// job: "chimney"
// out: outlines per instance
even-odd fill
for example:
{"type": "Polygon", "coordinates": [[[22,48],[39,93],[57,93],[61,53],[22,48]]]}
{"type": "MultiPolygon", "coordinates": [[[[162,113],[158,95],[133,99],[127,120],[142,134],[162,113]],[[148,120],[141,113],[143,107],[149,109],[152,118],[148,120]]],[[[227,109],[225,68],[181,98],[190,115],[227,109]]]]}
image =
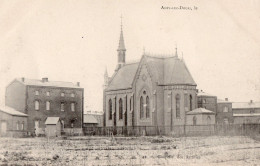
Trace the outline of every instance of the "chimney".
{"type": "Polygon", "coordinates": [[[42,82],[48,82],[48,78],[46,77],[44,78],[42,78],[42,82]]]}
{"type": "Polygon", "coordinates": [[[80,82],[77,82],[77,86],[80,87],[80,82]]]}
{"type": "Polygon", "coordinates": [[[25,80],[25,78],[24,77],[21,78],[22,80],[23,83],[25,80]]]}
{"type": "Polygon", "coordinates": [[[250,103],[253,103],[253,100],[250,100],[250,103]]]}
{"type": "Polygon", "coordinates": [[[225,98],[225,101],[228,101],[228,98],[225,98]]]}

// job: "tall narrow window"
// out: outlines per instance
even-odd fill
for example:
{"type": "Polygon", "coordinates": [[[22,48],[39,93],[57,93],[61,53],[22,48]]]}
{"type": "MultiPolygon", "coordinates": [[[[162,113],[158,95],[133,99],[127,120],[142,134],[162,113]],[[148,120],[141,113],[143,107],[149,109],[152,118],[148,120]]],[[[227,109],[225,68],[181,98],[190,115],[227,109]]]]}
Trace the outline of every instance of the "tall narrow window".
{"type": "Polygon", "coordinates": [[[110,98],[109,103],[109,120],[112,120],[112,102],[110,98]]]}
{"type": "Polygon", "coordinates": [[[39,101],[35,101],[35,110],[39,110],[39,101]]]}
{"type": "Polygon", "coordinates": [[[130,113],[132,110],[132,97],[130,97],[130,113]]]}
{"type": "Polygon", "coordinates": [[[190,95],[189,98],[190,104],[189,102],[190,107],[190,111],[192,111],[192,95],[190,95]]]}
{"type": "Polygon", "coordinates": [[[171,104],[172,97],[171,99],[171,94],[172,93],[168,94],[168,108],[171,109],[172,107],[172,102],[171,104]]]}
{"type": "Polygon", "coordinates": [[[207,118],[207,123],[208,125],[211,124],[211,117],[209,115],[207,118]]]}
{"type": "Polygon", "coordinates": [[[63,91],[61,94],[61,97],[64,97],[65,95],[63,91]]]}
{"type": "Polygon", "coordinates": [[[71,111],[73,111],[74,113],[75,109],[75,103],[71,103],[71,111]]]}
{"type": "Polygon", "coordinates": [[[140,102],[140,118],[143,118],[144,116],[144,110],[143,109],[144,105],[143,101],[143,97],[141,95],[140,102]]]}
{"type": "Polygon", "coordinates": [[[50,96],[50,92],[48,92],[50,91],[46,92],[46,96],[50,96]]]}
{"type": "Polygon", "coordinates": [[[176,100],[176,118],[180,118],[181,117],[180,104],[180,96],[178,93],[175,98],[176,100]]]}
{"type": "Polygon", "coordinates": [[[197,125],[197,119],[195,115],[193,118],[193,125],[197,125]]]}
{"type": "Polygon", "coordinates": [[[48,101],[46,101],[46,110],[50,110],[50,102],[48,101]]]}
{"type": "Polygon", "coordinates": [[[61,111],[64,111],[64,102],[61,102],[61,111]]]}
{"type": "Polygon", "coordinates": [[[74,93],[73,93],[71,93],[71,97],[73,97],[74,99],[75,95],[74,93]]]}
{"type": "Polygon", "coordinates": [[[149,118],[150,116],[150,103],[148,95],[146,98],[146,118],[149,118]]]}
{"type": "Polygon", "coordinates": [[[180,96],[178,93],[176,96],[176,117],[179,118],[180,118],[180,96]]]}
{"type": "Polygon", "coordinates": [[[123,119],[123,103],[121,98],[120,97],[119,104],[119,119],[123,119]]]}
{"type": "Polygon", "coordinates": [[[17,130],[19,130],[19,122],[17,122],[16,125],[17,130]]]}
{"type": "Polygon", "coordinates": [[[24,130],[24,122],[22,122],[21,125],[21,130],[24,130]]]}
{"type": "Polygon", "coordinates": [[[39,95],[39,91],[35,91],[35,95],[39,95]]]}

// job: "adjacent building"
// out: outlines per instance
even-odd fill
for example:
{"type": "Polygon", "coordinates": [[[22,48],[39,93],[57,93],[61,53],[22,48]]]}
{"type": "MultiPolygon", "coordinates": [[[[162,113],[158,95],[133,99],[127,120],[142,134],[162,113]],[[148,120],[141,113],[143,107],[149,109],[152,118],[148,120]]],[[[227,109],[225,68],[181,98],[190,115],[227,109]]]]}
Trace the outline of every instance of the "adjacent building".
{"type": "Polygon", "coordinates": [[[216,120],[217,124],[233,124],[234,120],[233,116],[232,103],[232,102],[227,99],[229,98],[225,98],[225,100],[219,99],[217,99],[217,111],[216,120]]]}
{"type": "Polygon", "coordinates": [[[251,102],[233,102],[232,104],[233,116],[234,120],[234,124],[260,124],[260,102],[253,102],[253,100],[249,101],[251,102]]]}
{"type": "Polygon", "coordinates": [[[12,108],[6,106],[2,106],[1,108],[0,106],[0,135],[1,137],[6,136],[17,137],[21,137],[27,134],[27,117],[29,116],[12,108]]]}
{"type": "Polygon", "coordinates": [[[83,109],[84,89],[80,87],[80,83],[75,84],[70,82],[49,81],[48,78],[42,78],[42,80],[29,79],[25,78],[16,78],[7,86],[6,91],[5,101],[5,105],[13,108],[20,112],[28,115],[28,132],[34,132],[40,134],[44,134],[45,122],[48,117],[59,117],[62,123],[62,128],[76,128],[82,128],[83,124],[83,109]]]}

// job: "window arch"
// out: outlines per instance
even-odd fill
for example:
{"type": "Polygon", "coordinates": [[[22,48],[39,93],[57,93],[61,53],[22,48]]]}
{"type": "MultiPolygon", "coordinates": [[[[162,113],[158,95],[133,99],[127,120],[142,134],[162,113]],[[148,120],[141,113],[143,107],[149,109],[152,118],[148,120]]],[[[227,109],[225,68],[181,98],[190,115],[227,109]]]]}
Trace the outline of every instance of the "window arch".
{"type": "Polygon", "coordinates": [[[193,104],[192,99],[192,95],[189,96],[189,100],[190,104],[189,102],[190,107],[190,111],[192,111],[192,102],[193,104]]]}
{"type": "Polygon", "coordinates": [[[176,96],[176,117],[179,118],[180,118],[180,96],[178,93],[176,96]]]}
{"type": "Polygon", "coordinates": [[[123,119],[123,103],[121,97],[119,100],[119,119],[123,119]]]}
{"type": "Polygon", "coordinates": [[[109,103],[109,120],[112,120],[112,100],[110,98],[109,103]]]}
{"type": "Polygon", "coordinates": [[[150,116],[150,103],[148,95],[146,98],[146,118],[149,118],[150,116]]]}
{"type": "Polygon", "coordinates": [[[140,118],[143,118],[144,116],[144,108],[143,110],[144,105],[143,101],[143,97],[141,95],[140,102],[140,118]]]}
{"type": "Polygon", "coordinates": [[[39,101],[37,99],[35,102],[35,110],[39,110],[39,101]]]}
{"type": "Polygon", "coordinates": [[[195,115],[193,118],[193,125],[197,125],[197,119],[195,115]]]}
{"type": "Polygon", "coordinates": [[[132,111],[132,97],[130,97],[130,111],[132,111]]]}

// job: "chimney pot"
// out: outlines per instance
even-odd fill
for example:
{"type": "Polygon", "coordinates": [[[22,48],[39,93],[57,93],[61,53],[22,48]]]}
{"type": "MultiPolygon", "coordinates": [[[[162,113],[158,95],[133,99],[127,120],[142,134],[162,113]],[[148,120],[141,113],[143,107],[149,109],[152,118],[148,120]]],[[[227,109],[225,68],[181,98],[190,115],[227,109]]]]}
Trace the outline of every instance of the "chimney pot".
{"type": "Polygon", "coordinates": [[[253,100],[250,100],[250,103],[253,103],[253,100]]]}
{"type": "Polygon", "coordinates": [[[225,98],[225,101],[228,101],[228,98],[225,98]]]}
{"type": "Polygon", "coordinates": [[[25,78],[24,77],[21,78],[22,80],[23,83],[25,80],[25,78]]]}
{"type": "Polygon", "coordinates": [[[48,82],[48,78],[46,77],[44,78],[42,78],[42,82],[48,82]]]}
{"type": "Polygon", "coordinates": [[[77,82],[77,86],[80,87],[80,82],[77,82]]]}

